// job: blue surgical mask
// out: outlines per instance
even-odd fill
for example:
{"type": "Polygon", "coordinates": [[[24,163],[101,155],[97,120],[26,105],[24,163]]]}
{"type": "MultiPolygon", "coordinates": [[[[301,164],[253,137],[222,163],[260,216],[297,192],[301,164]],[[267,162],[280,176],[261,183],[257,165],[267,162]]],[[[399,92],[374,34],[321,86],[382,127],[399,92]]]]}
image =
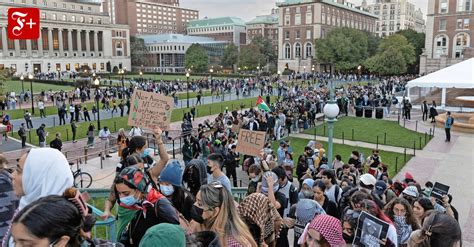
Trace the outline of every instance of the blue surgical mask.
{"type": "Polygon", "coordinates": [[[161,193],[165,196],[169,196],[173,194],[174,193],[174,189],[172,185],[161,185],[160,183],[160,189],[161,193]]]}
{"type": "Polygon", "coordinates": [[[120,198],[120,202],[124,205],[127,206],[131,206],[135,205],[138,201],[133,195],[130,195],[122,198],[120,198]]]}

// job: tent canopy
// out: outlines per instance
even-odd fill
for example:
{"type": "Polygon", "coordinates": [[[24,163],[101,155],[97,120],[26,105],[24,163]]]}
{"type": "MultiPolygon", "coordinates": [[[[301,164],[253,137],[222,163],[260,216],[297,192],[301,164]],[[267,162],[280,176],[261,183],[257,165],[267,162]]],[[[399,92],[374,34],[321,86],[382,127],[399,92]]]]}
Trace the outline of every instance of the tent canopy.
{"type": "Polygon", "coordinates": [[[461,62],[429,74],[410,81],[408,82],[407,87],[426,87],[449,88],[474,88],[474,57],[469,59],[461,62]]]}

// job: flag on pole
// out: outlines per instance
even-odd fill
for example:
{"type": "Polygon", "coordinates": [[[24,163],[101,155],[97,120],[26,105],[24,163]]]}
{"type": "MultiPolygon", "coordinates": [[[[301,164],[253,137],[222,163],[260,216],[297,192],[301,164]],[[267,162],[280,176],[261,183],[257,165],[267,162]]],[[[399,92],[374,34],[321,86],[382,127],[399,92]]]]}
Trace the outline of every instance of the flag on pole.
{"type": "Polygon", "coordinates": [[[270,109],[261,96],[258,96],[258,98],[256,104],[259,110],[260,109],[268,112],[269,110],[270,112],[270,109]]]}

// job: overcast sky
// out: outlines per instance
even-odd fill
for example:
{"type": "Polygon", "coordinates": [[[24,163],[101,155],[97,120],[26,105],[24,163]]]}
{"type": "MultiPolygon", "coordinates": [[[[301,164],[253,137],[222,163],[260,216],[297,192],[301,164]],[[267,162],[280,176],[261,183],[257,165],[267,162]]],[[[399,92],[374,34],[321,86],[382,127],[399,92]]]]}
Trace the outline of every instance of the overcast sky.
{"type": "MultiPolygon", "coordinates": [[[[270,14],[272,8],[275,8],[276,0],[180,0],[180,6],[186,8],[196,9],[200,12],[199,14],[200,18],[209,17],[234,16],[242,18],[244,21],[248,21],[254,18],[255,16],[260,15],[270,14]]],[[[412,0],[416,7],[421,9],[424,15],[426,16],[428,0],[412,0]]],[[[347,0],[350,2],[359,5],[363,0],[347,0]]],[[[375,2],[375,0],[368,0],[368,3],[375,2]]]]}

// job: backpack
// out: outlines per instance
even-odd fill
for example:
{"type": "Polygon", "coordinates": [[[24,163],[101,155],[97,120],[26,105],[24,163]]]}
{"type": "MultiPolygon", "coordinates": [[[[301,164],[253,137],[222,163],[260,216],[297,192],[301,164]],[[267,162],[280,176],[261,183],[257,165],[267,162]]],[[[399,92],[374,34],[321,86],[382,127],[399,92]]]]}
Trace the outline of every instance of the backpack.
{"type": "Polygon", "coordinates": [[[450,125],[452,126],[454,123],[454,119],[455,118],[451,117],[450,125]]]}
{"type": "Polygon", "coordinates": [[[25,133],[24,129],[22,128],[21,127],[18,131],[18,135],[21,137],[23,137],[23,136],[25,133]]]}

